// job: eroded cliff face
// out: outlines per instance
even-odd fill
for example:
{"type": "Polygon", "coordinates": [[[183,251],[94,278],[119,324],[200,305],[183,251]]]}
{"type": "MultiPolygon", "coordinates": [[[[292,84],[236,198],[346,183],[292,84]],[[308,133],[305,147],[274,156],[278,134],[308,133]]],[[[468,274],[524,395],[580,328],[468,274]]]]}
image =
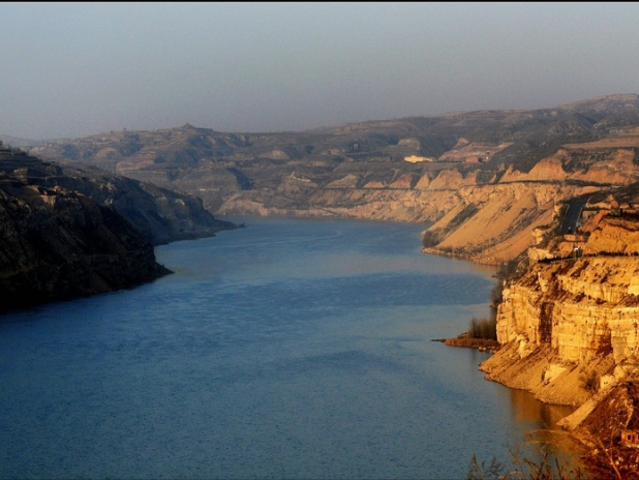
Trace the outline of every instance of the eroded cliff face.
{"type": "Polygon", "coordinates": [[[588,187],[569,186],[556,184],[515,183],[467,187],[461,188],[458,192],[457,203],[450,208],[447,213],[431,226],[424,236],[424,252],[456,256],[485,264],[497,265],[514,259],[534,243],[534,231],[551,223],[559,208],[557,201],[587,191],[588,187]]]}
{"type": "MultiPolygon", "coordinates": [[[[602,401],[611,401],[639,380],[639,254],[639,215],[633,212],[614,217],[606,210],[605,215],[593,215],[584,227],[590,234],[567,236],[573,245],[583,247],[566,256],[562,254],[550,260],[533,262],[521,277],[507,284],[502,292],[503,298],[497,313],[497,338],[504,347],[480,366],[490,379],[510,387],[531,391],[540,401],[582,407],[561,423],[574,431],[593,423],[591,415],[602,401]]],[[[580,434],[596,437],[596,432],[589,430],[580,434]]],[[[630,411],[625,428],[633,428],[626,425],[635,415],[630,411]]]]}
{"type": "MultiPolygon", "coordinates": [[[[601,191],[609,182],[616,187],[627,186],[639,180],[639,167],[636,163],[636,152],[621,146],[638,140],[630,135],[614,141],[610,139],[584,147],[569,144],[538,163],[527,172],[522,172],[510,166],[496,182],[480,185],[454,184],[459,193],[445,215],[441,217],[425,232],[424,252],[459,256],[478,263],[498,265],[517,257],[538,243],[539,237],[557,217],[570,199],[601,191]]],[[[553,256],[538,249],[528,255],[537,259],[553,256]]]]}
{"type": "Polygon", "coordinates": [[[601,190],[601,183],[594,181],[609,178],[619,182],[614,185],[627,185],[639,179],[639,169],[634,163],[634,152],[612,147],[600,155],[582,151],[568,154],[564,149],[542,161],[528,172],[523,173],[510,167],[500,178],[488,183],[478,182],[479,170],[470,169],[463,173],[456,169],[442,168],[383,182],[379,180],[366,182],[366,172],[354,172],[323,186],[305,177],[289,175],[274,189],[255,189],[233,193],[219,208],[219,213],[301,216],[338,216],[380,220],[431,223],[424,237],[424,252],[454,256],[484,264],[499,265],[519,256],[535,243],[535,231],[549,225],[571,198],[601,190]]]}
{"type": "Polygon", "coordinates": [[[230,134],[191,126],[154,131],[114,132],[63,142],[47,143],[34,148],[33,152],[53,158],[69,158],[160,186],[174,188],[202,198],[204,207],[218,215],[330,216],[411,222],[430,224],[426,246],[429,253],[452,255],[482,263],[499,264],[523,253],[531,244],[532,232],[548,223],[562,203],[573,196],[603,187],[626,185],[639,179],[636,154],[639,149],[639,95],[629,94],[609,96],[550,109],[535,110],[462,112],[438,116],[355,123],[305,132],[255,133],[230,134]]]}
{"type": "MultiPolygon", "coordinates": [[[[58,175],[30,175],[23,168],[12,168],[9,163],[0,156],[0,169],[22,178],[32,184],[50,188],[60,187],[83,194],[103,206],[107,206],[115,210],[135,226],[154,246],[180,240],[211,236],[220,231],[237,228],[233,223],[215,218],[203,205],[201,199],[152,184],[114,175],[95,169],[84,169],[76,164],[63,164],[58,175]]],[[[20,159],[19,166],[33,162],[37,165],[42,162],[35,158],[26,156],[20,159]]]]}
{"type": "Polygon", "coordinates": [[[458,257],[484,264],[499,265],[519,256],[536,243],[536,236],[555,220],[570,199],[599,191],[610,181],[616,186],[626,186],[639,179],[639,168],[635,163],[635,152],[606,142],[606,148],[593,146],[594,151],[574,146],[563,148],[525,173],[510,167],[499,177],[487,182],[479,182],[480,170],[471,168],[464,171],[442,167],[412,174],[367,181],[367,171],[355,171],[324,185],[307,177],[291,174],[274,189],[255,189],[233,193],[219,208],[219,213],[301,216],[336,216],[383,220],[430,223],[424,234],[424,252],[458,257]]]}

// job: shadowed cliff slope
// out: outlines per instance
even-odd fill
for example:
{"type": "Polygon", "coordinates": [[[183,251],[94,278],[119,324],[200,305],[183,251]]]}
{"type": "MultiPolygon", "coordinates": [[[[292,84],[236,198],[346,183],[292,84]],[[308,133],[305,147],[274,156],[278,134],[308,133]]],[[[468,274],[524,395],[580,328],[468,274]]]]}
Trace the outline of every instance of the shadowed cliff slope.
{"type": "Polygon", "coordinates": [[[0,310],[132,287],[171,272],[155,261],[152,242],[156,243],[208,235],[225,228],[235,228],[233,224],[216,220],[196,199],[135,181],[102,174],[93,174],[39,160],[20,151],[0,147],[0,310]]]}

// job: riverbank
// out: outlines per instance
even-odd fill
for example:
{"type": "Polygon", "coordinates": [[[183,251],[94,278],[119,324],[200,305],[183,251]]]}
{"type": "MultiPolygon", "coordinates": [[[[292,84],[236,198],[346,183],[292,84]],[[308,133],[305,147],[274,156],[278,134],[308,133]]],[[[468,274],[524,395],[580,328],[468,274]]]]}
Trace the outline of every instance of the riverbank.
{"type": "Polygon", "coordinates": [[[444,343],[447,346],[476,349],[482,352],[488,352],[492,354],[496,353],[500,349],[501,345],[496,340],[477,338],[471,338],[464,336],[459,336],[461,337],[442,339],[433,339],[433,341],[444,343]]]}

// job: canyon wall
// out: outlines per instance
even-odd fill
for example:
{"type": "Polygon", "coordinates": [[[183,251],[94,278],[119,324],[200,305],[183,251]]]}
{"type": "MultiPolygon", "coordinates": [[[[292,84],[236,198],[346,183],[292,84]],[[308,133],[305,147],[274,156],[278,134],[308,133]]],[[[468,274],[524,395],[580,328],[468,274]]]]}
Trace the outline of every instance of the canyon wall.
{"type": "MultiPolygon", "coordinates": [[[[639,378],[639,214],[632,211],[613,216],[605,209],[602,215],[592,215],[591,220],[585,223],[581,235],[567,235],[569,243],[581,247],[542,261],[531,262],[523,275],[505,285],[496,318],[498,340],[503,346],[495,355],[481,364],[480,369],[487,373],[486,378],[510,387],[530,391],[541,401],[580,407],[575,413],[560,422],[564,427],[577,431],[582,438],[600,438],[600,423],[591,418],[596,409],[601,413],[602,403],[616,402],[639,378]]],[[[624,421],[614,430],[616,442],[621,428],[634,428],[639,412],[628,402],[624,421]]],[[[549,244],[557,247],[566,240],[559,238],[549,244]]]]}
{"type": "Polygon", "coordinates": [[[639,401],[635,386],[639,376],[639,216],[639,95],[628,94],[607,96],[550,109],[464,112],[437,116],[357,123],[304,132],[230,134],[191,126],[148,132],[115,132],[69,141],[43,143],[32,151],[49,158],[73,160],[145,182],[186,192],[202,199],[202,205],[216,215],[271,215],[357,218],[424,223],[423,251],[494,265],[527,261],[528,266],[504,286],[497,316],[497,335],[502,348],[481,366],[488,379],[531,392],[541,401],[580,407],[562,422],[567,428],[593,438],[601,433],[618,435],[620,427],[639,429],[639,401]],[[586,205],[577,223],[563,224],[575,200],[586,205]]]}
{"type": "Polygon", "coordinates": [[[127,288],[153,280],[170,271],[156,263],[152,244],[129,222],[110,208],[101,206],[85,195],[59,187],[47,188],[36,185],[17,177],[3,174],[0,178],[0,276],[1,310],[127,288]]]}
{"type": "Polygon", "coordinates": [[[468,167],[464,170],[440,167],[412,173],[411,182],[401,176],[393,182],[366,182],[368,171],[354,169],[347,175],[326,185],[295,175],[288,176],[274,187],[243,190],[231,194],[219,205],[217,213],[227,215],[273,215],[313,217],[344,217],[421,223],[428,224],[424,239],[424,252],[458,257],[484,264],[498,265],[518,257],[534,244],[536,232],[551,224],[572,198],[599,191],[609,185],[593,182],[593,178],[614,180],[614,186],[626,186],[639,179],[639,167],[634,164],[635,152],[622,148],[609,147],[595,153],[587,150],[568,153],[563,149],[541,161],[528,172],[523,173],[511,166],[490,182],[478,183],[479,169],[468,167]],[[580,167],[572,171],[565,166],[578,161],[580,167]]]}

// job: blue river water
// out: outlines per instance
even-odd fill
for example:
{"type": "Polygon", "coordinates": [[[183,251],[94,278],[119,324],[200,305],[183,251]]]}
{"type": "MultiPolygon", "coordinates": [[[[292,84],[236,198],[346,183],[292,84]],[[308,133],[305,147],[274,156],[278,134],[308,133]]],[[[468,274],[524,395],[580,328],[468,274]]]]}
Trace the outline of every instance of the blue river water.
{"type": "Polygon", "coordinates": [[[460,261],[420,253],[420,225],[358,221],[245,218],[247,228],[224,232],[213,238],[179,242],[156,248],[157,260],[176,273],[134,289],[12,312],[0,317],[0,478],[233,479],[264,478],[299,479],[465,479],[473,454],[480,460],[509,460],[511,451],[523,448],[531,454],[531,432],[545,431],[570,410],[539,404],[528,395],[485,380],[476,366],[489,355],[475,350],[448,347],[432,339],[456,336],[467,328],[472,317],[487,317],[494,270],[460,261]]]}

